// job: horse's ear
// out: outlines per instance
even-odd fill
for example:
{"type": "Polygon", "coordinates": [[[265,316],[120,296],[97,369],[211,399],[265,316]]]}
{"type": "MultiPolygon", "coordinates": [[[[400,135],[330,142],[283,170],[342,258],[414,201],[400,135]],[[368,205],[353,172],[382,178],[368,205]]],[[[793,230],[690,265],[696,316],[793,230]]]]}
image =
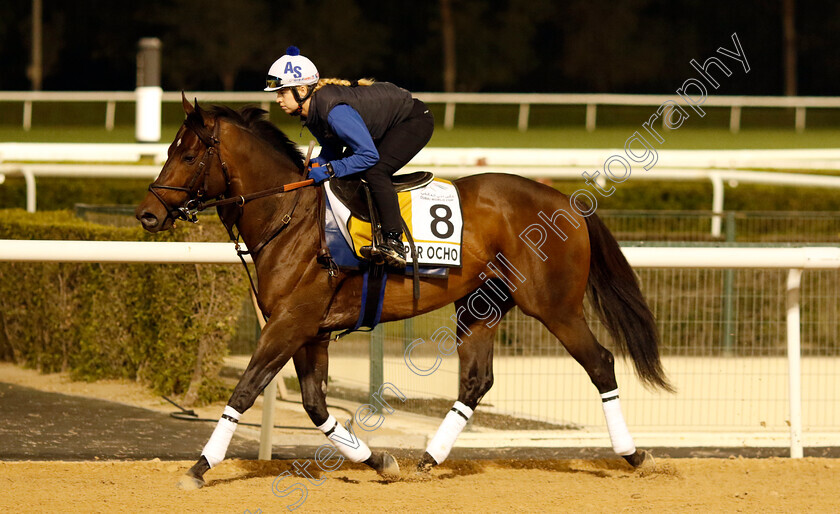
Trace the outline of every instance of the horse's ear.
{"type": "Polygon", "coordinates": [[[195,106],[194,104],[196,115],[197,113],[202,122],[203,125],[204,123],[204,112],[201,108],[198,103],[197,98],[194,99],[195,106]]]}
{"type": "Polygon", "coordinates": [[[189,103],[185,96],[185,94],[183,90],[182,91],[182,103],[184,110],[187,115],[191,114],[194,110],[193,105],[189,103]]]}

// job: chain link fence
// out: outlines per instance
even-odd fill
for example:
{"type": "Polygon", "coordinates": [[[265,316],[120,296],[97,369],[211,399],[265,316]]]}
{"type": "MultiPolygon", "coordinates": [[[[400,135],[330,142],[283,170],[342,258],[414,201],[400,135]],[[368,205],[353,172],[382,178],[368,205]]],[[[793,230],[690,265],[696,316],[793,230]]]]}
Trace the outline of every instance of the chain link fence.
{"type": "MultiPolygon", "coordinates": [[[[678,429],[711,431],[729,429],[764,431],[787,430],[787,381],[785,313],[785,270],[646,269],[637,271],[642,289],[658,321],[664,367],[679,390],[675,395],[647,391],[637,381],[628,362],[617,360],[617,371],[625,413],[631,428],[655,430],[678,429]]],[[[559,341],[535,320],[514,309],[500,323],[494,347],[495,384],[472,420],[476,425],[507,429],[601,428],[603,420],[597,393],[582,368],[569,356],[559,341]]],[[[443,417],[458,394],[458,361],[455,355],[443,357],[437,370],[424,377],[410,371],[404,359],[405,348],[417,338],[428,339],[440,326],[454,330],[452,306],[413,319],[382,324],[372,333],[355,333],[331,345],[330,395],[368,403],[370,392],[383,382],[390,382],[409,398],[406,402],[391,403],[409,411],[443,417]]],[[[619,241],[643,241],[678,245],[726,243],[768,245],[787,243],[840,244],[840,214],[810,212],[606,211],[598,212],[619,241]],[[718,215],[724,229],[720,238],[711,237],[711,224],[718,215]]],[[[806,431],[840,430],[840,411],[835,408],[840,392],[840,273],[833,271],[806,271],[803,276],[802,297],[803,412],[806,431]]],[[[133,207],[79,206],[76,214],[93,222],[113,224],[134,224],[133,207]]],[[[232,350],[239,354],[253,351],[257,324],[246,298],[232,350]]],[[[438,357],[435,344],[422,344],[412,352],[412,360],[420,367],[431,368],[438,357]]],[[[597,338],[610,349],[610,340],[602,326],[588,316],[597,338]]]]}

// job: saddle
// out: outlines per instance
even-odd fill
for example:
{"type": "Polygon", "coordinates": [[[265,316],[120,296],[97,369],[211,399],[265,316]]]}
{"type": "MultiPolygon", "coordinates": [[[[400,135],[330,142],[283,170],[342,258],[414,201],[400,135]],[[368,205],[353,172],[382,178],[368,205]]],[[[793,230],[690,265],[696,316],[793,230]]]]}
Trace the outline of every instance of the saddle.
{"type": "MultiPolygon", "coordinates": [[[[367,181],[360,177],[336,178],[330,180],[330,188],[338,199],[346,206],[353,216],[371,225],[373,245],[368,247],[363,247],[362,252],[374,268],[380,268],[374,275],[381,275],[383,264],[376,248],[381,245],[383,240],[379,218],[367,181]]],[[[434,180],[434,175],[430,172],[423,171],[391,177],[396,192],[408,191],[426,186],[434,180]]],[[[325,225],[325,193],[318,195],[320,204],[319,208],[320,220],[319,220],[321,248],[318,253],[318,261],[333,274],[337,271],[337,267],[333,261],[326,241],[324,229],[325,225]]],[[[415,255],[415,245],[410,231],[404,220],[402,220],[404,233],[411,249],[412,255],[415,255]]],[[[413,269],[414,297],[419,299],[419,277],[418,266],[414,265],[413,269]]]]}
{"type": "MultiPolygon", "coordinates": [[[[365,222],[371,223],[371,213],[374,208],[370,201],[369,186],[363,178],[350,176],[346,178],[335,178],[330,181],[330,187],[338,199],[349,209],[353,216],[365,222]]],[[[422,187],[430,183],[434,178],[433,172],[421,171],[413,173],[393,176],[392,181],[396,192],[408,191],[422,187]]]]}

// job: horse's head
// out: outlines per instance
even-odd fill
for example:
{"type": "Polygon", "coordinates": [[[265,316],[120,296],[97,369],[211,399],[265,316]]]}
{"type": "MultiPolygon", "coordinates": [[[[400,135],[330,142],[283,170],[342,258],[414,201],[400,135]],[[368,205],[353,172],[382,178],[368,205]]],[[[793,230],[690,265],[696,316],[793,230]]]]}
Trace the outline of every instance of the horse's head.
{"type": "Polygon", "coordinates": [[[171,228],[176,218],[196,222],[196,209],[199,203],[205,199],[223,196],[229,186],[230,181],[225,164],[220,153],[220,142],[219,138],[220,124],[219,120],[201,109],[196,99],[195,105],[190,104],[182,92],[182,102],[187,117],[168,150],[168,157],[159,176],[149,187],[149,192],[135,211],[136,217],[145,229],[151,232],[163,231],[171,228]]]}

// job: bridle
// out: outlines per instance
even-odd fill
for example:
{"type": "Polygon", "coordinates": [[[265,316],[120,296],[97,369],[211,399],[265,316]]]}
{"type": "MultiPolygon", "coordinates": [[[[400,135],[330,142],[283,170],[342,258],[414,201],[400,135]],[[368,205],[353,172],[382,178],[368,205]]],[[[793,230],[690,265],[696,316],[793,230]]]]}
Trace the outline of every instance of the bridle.
{"type": "Polygon", "coordinates": [[[206,193],[210,173],[210,169],[214,156],[218,156],[226,186],[225,190],[220,196],[230,188],[230,180],[227,165],[222,158],[219,148],[221,142],[218,136],[220,123],[217,121],[214,126],[213,133],[209,137],[200,130],[193,129],[192,131],[205,146],[205,150],[193,176],[186,186],[177,186],[150,184],[148,189],[163,206],[167,213],[167,217],[197,223],[197,213],[209,206],[201,201],[206,193]],[[187,198],[180,207],[172,207],[164,200],[158,190],[167,190],[183,192],[187,194],[187,198]]]}
{"type": "MultiPolygon", "coordinates": [[[[231,182],[227,165],[221,155],[219,133],[220,122],[216,120],[212,134],[208,136],[205,131],[193,127],[189,127],[206,148],[192,178],[186,186],[175,186],[150,184],[149,190],[167,210],[167,217],[184,220],[194,223],[198,222],[197,213],[211,207],[219,208],[228,205],[235,204],[241,209],[247,203],[256,199],[292,191],[314,185],[313,178],[304,180],[249,194],[225,198],[224,194],[228,192],[231,182]],[[215,156],[218,156],[225,182],[225,190],[209,202],[201,201],[206,193],[210,172],[210,168],[215,156]],[[180,207],[172,207],[164,201],[158,190],[168,190],[186,192],[187,198],[180,207]]],[[[253,249],[242,250],[240,246],[240,234],[234,232],[235,220],[230,222],[219,212],[222,222],[235,246],[238,255],[247,273],[251,287],[260,310],[264,313],[266,310],[260,301],[255,284],[243,255],[250,254],[254,256],[289,225],[300,195],[296,195],[291,208],[281,219],[282,223],[272,234],[258,243],[253,249]]],[[[310,145],[303,170],[308,170],[309,161],[315,142],[310,145]]],[[[334,270],[330,269],[331,277],[334,270]]]]}
{"type": "MultiPolygon", "coordinates": [[[[200,141],[205,145],[206,149],[188,185],[183,186],[158,185],[153,183],[149,186],[149,190],[167,210],[167,217],[197,223],[197,213],[211,207],[221,207],[232,204],[242,207],[247,203],[253,200],[265,197],[288,192],[307,186],[314,185],[314,179],[306,179],[302,181],[295,182],[253,193],[226,198],[223,195],[228,192],[231,182],[226,162],[222,158],[220,148],[221,141],[218,136],[220,123],[216,121],[212,134],[208,136],[200,130],[192,129],[200,141]],[[205,195],[210,174],[210,165],[214,156],[218,156],[225,181],[225,190],[212,201],[208,202],[202,201],[205,195]],[[180,207],[171,207],[161,196],[158,189],[185,192],[188,197],[180,207]]],[[[304,170],[308,169],[308,165],[314,143],[309,148],[309,153],[304,164],[304,170]]],[[[285,225],[290,219],[291,213],[284,216],[285,225]]],[[[225,225],[233,240],[232,228],[225,225]]]]}

